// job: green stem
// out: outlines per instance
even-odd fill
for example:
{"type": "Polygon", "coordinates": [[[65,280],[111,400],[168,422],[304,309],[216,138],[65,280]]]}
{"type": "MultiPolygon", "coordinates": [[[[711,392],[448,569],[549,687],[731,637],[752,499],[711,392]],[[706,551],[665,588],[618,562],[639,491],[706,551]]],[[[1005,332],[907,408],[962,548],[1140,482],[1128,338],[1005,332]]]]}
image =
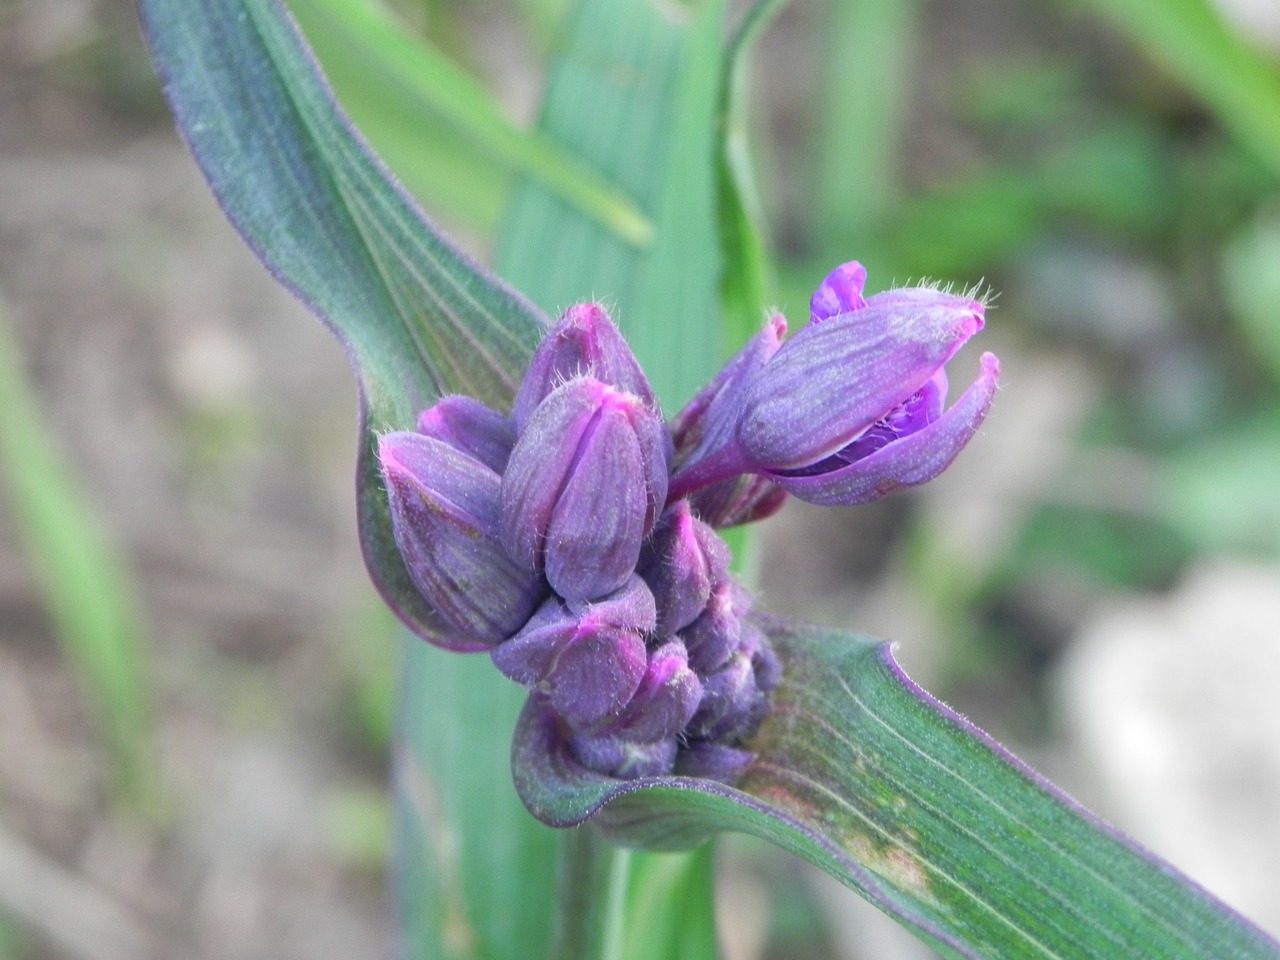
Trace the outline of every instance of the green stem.
{"type": "Polygon", "coordinates": [[[561,845],[557,876],[559,894],[550,956],[559,960],[622,960],[625,930],[626,908],[631,868],[631,853],[613,846],[590,827],[585,826],[568,832],[561,845]]]}

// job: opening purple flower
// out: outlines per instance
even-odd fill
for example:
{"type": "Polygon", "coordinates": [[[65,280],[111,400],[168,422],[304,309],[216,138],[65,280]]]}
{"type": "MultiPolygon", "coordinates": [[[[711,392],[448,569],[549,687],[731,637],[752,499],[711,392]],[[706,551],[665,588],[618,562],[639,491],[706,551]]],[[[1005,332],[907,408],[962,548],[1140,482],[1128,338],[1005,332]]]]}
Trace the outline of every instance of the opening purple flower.
{"type": "Polygon", "coordinates": [[[876,499],[897,489],[927,482],[946,468],[977,431],[989,409],[998,383],[999,365],[995,355],[983,354],[978,378],[949,410],[946,406],[948,383],[944,368],[966,341],[983,328],[985,310],[982,301],[928,287],[895,289],[864,298],[865,269],[855,262],[840,266],[825,279],[811,299],[812,323],[753,366],[734,384],[731,410],[722,403],[710,431],[724,437],[730,417],[734,429],[717,450],[701,450],[685,460],[671,487],[681,495],[735,473],[756,473],[801,499],[817,504],[854,504],[876,499]]]}

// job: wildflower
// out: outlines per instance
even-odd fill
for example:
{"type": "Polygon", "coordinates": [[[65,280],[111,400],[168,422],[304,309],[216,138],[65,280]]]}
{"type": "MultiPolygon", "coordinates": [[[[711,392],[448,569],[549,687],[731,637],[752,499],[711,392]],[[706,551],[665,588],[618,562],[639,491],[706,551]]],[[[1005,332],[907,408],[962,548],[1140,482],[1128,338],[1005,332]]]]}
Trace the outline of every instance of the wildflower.
{"type": "Polygon", "coordinates": [[[667,429],[657,414],[639,397],[586,375],[565,383],[546,397],[528,418],[516,442],[502,480],[501,537],[511,557],[528,570],[543,572],[553,590],[566,600],[591,600],[615,591],[635,569],[643,540],[651,532],[668,493],[667,429]]]}
{"type": "Polygon", "coordinates": [[[644,636],[655,628],[656,614],[653,595],[638,577],[632,576],[620,590],[596,603],[578,605],[568,604],[556,596],[547,600],[520,632],[491,651],[493,661],[504,674],[546,696],[562,720],[575,730],[589,731],[606,722],[617,719],[639,689],[648,665],[644,636]]]}
{"type": "Polygon", "coordinates": [[[564,382],[587,375],[635,396],[652,410],[659,409],[656,398],[644,372],[604,307],[597,303],[584,303],[570,307],[540,343],[523,378],[515,400],[513,415],[517,428],[522,429],[538,405],[564,382]]]}
{"type": "MultiPolygon", "coordinates": [[[[979,377],[950,409],[945,408],[948,388],[945,367],[962,345],[984,325],[984,305],[978,300],[927,287],[898,289],[864,298],[861,287],[866,274],[858,264],[846,264],[829,275],[813,296],[811,325],[742,371],[714,421],[715,446],[703,445],[673,479],[673,489],[684,494],[737,473],[756,473],[797,498],[820,504],[854,504],[876,499],[897,489],[923,483],[943,471],[977,431],[988,411],[998,383],[999,361],[989,352],[981,357],[979,377]]],[[[747,345],[759,357],[760,347],[747,345]]]]}
{"type": "Polygon", "coordinates": [[[400,432],[383,436],[379,443],[381,467],[388,494],[393,535],[413,583],[438,613],[468,642],[491,647],[521,627],[547,594],[546,587],[539,578],[510,560],[499,538],[499,500],[501,481],[497,473],[479,460],[441,440],[416,433],[400,432]]]}

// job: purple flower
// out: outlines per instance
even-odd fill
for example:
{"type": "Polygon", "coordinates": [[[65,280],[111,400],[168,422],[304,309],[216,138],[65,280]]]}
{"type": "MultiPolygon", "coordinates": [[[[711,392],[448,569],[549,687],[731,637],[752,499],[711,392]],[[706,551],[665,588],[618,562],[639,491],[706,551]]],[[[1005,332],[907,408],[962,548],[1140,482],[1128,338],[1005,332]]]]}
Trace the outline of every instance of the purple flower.
{"type": "Polygon", "coordinates": [[[515,426],[511,418],[498,413],[479,401],[464,395],[452,395],[443,398],[418,416],[417,431],[421,434],[440,440],[481,462],[500,475],[503,472],[516,438],[515,426]]]}
{"type": "Polygon", "coordinates": [[[385,435],[378,441],[381,467],[388,494],[393,535],[413,583],[438,613],[462,636],[461,647],[492,646],[520,628],[546,596],[548,590],[540,578],[511,561],[499,540],[500,477],[489,466],[442,440],[414,433],[400,432],[385,435]]]}
{"type": "Polygon", "coordinates": [[[584,765],[599,772],[621,777],[650,776],[668,773],[672,770],[679,750],[678,738],[695,714],[702,699],[702,682],[689,667],[683,645],[677,640],[670,640],[653,652],[637,690],[616,721],[595,735],[575,733],[568,738],[570,748],[584,765]]]}
{"type": "Polygon", "coordinates": [[[487,647],[498,670],[530,689],[531,703],[553,721],[552,733],[584,767],[609,776],[634,777],[678,773],[732,781],[752,762],[751,744],[780,678],[781,666],[760,626],[750,620],[752,598],[729,572],[731,555],[713,527],[755,520],[775,510],[789,493],[818,504],[856,504],[929,479],[946,467],[982,423],[997,387],[998,362],[985,353],[977,379],[948,410],[946,364],[985,321],[982,302],[930,288],[900,289],[865,297],[862,265],[849,262],[828,275],[811,298],[811,324],[785,342],[786,321],[775,315],[667,428],[646,377],[602,306],[588,303],[570,308],[537,348],[508,416],[465,396],[447,396],[419,416],[418,432],[388,434],[380,446],[395,538],[414,584],[459,634],[458,647],[487,647]]]}
{"type": "Polygon", "coordinates": [[[897,489],[922,483],[942,472],[977,431],[988,411],[998,383],[999,365],[994,355],[983,354],[979,377],[950,409],[946,408],[947,380],[944,368],[963,344],[984,325],[984,306],[980,301],[930,288],[898,289],[863,298],[864,269],[852,262],[830,273],[811,300],[812,323],[775,350],[764,351],[753,341],[744,353],[756,359],[742,368],[736,379],[706,406],[707,436],[683,462],[671,485],[676,495],[686,495],[738,473],[756,473],[796,497],[816,504],[854,504],[876,499],[897,489]]]}
{"type": "Polygon", "coordinates": [[[651,409],[658,410],[657,400],[641,367],[603,306],[597,303],[584,303],[570,307],[540,343],[523,377],[514,405],[514,420],[521,431],[538,405],[566,381],[589,376],[638,397],[651,409]]]}
{"type": "Polygon", "coordinates": [[[643,540],[651,532],[667,495],[669,438],[664,423],[643,399],[589,376],[571,380],[552,391],[529,416],[513,449],[502,481],[501,514],[502,539],[511,557],[528,570],[543,572],[554,591],[568,601],[592,600],[620,587],[635,570],[643,540]]]}
{"type": "Polygon", "coordinates": [[[638,577],[632,576],[621,590],[597,603],[572,606],[555,597],[547,600],[520,632],[491,651],[493,661],[505,675],[544,694],[561,719],[574,730],[590,732],[601,725],[616,721],[638,690],[649,666],[643,636],[655,627],[654,597],[638,577]]]}
{"type": "MultiPolygon", "coordinates": [[[[749,493],[746,508],[738,512],[749,513],[754,501],[749,494],[754,491],[759,499],[767,496],[772,484],[762,489],[752,484],[753,478],[741,476],[745,473],[735,438],[742,396],[752,380],[781,346],[788,324],[783,316],[775,313],[765,325],[686,406],[675,418],[672,428],[675,444],[675,470],[670,489],[672,500],[690,495],[718,504],[739,500],[744,489],[749,493]]],[[[714,522],[710,516],[703,517],[714,526],[729,525],[714,522]]]]}
{"type": "Polygon", "coordinates": [[[656,633],[663,636],[672,635],[695,621],[705,609],[713,588],[720,580],[727,578],[731,558],[727,546],[710,527],[695,516],[687,501],[679,500],[666,510],[644,550],[639,571],[656,597],[658,616],[656,633]]]}

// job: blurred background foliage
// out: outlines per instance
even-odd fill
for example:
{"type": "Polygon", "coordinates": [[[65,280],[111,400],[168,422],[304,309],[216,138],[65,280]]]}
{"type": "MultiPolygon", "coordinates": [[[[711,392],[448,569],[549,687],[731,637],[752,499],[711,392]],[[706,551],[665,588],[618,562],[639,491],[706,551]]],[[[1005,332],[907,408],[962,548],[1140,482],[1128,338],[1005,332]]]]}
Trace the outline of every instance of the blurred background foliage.
{"type": "MultiPolygon", "coordinates": [[[[906,665],[934,691],[1056,771],[1073,765],[1059,705],[1062,663],[1093,618],[1119,597],[1170,597],[1194,570],[1229,561],[1275,571],[1280,561],[1280,15],[1268,0],[1071,0],[1037,5],[1003,0],[828,0],[777,6],[742,79],[746,114],[727,137],[728,163],[755,174],[744,208],[758,217],[773,269],[756,284],[798,325],[814,285],[837,262],[862,259],[876,288],[925,277],[999,292],[982,345],[1003,355],[1006,388],[984,434],[938,488],[862,508],[835,523],[794,507],[761,546],[761,591],[774,609],[902,639],[906,665]],[[808,591],[770,582],[769,563],[787,565],[808,591]]],[[[68,333],[52,337],[17,249],[40,248],[36,227],[13,216],[28,161],[39,154],[146,158],[122,152],[162,134],[168,121],[124,0],[2,0],[0,14],[4,170],[0,198],[0,282],[14,303],[15,349],[1,342],[0,458],[9,506],[2,533],[6,574],[1,645],[17,678],[32,635],[56,638],[110,761],[85,779],[96,813],[157,837],[148,854],[161,864],[183,821],[152,741],[190,677],[232,688],[209,709],[240,730],[279,726],[279,684],[321,689],[302,719],[341,744],[340,788],[325,795],[323,854],[368,885],[387,849],[381,773],[391,722],[394,625],[362,584],[349,526],[320,540],[349,557],[326,575],[335,606],[283,632],[324,634],[319,665],[256,635],[182,661],[199,629],[177,635],[149,578],[155,557],[138,559],[138,511],[113,511],[131,480],[102,480],[53,394],[68,380],[48,374],[68,333]],[[22,627],[34,606],[48,611],[46,627],[22,627]],[[23,383],[20,350],[33,355],[31,385],[23,383]]],[[[637,246],[651,225],[636,202],[534,126],[543,78],[572,0],[288,0],[345,107],[391,168],[432,214],[488,259],[518,180],[528,177],[637,246]]],[[[279,393],[195,392],[166,437],[184,452],[183,495],[233,511],[245,477],[264,490],[321,469],[341,487],[350,437],[281,419],[282,400],[304,409],[313,382],[298,374],[279,393]],[[276,430],[294,431],[299,448],[261,453],[276,430]]],[[[730,940],[736,957],[901,956],[855,952],[823,893],[786,881],[769,885],[771,929],[730,940]]],[[[92,937],[67,942],[55,923],[0,882],[0,959],[97,955],[92,937]]],[[[74,880],[76,841],[31,827],[33,794],[0,778],[3,838],[27,833],[36,847],[0,848],[9,876],[42,848],[74,880]]],[[[764,854],[751,845],[729,848],[727,890],[752,904],[764,854]]],[[[163,909],[117,919],[117,935],[144,939],[163,909]]],[[[170,292],[150,277],[129,295],[179,306],[192,291],[170,292]]],[[[326,493],[295,509],[303,527],[342,501],[326,493]]],[[[1258,828],[1280,864],[1280,827],[1273,812],[1258,828]]],[[[671,17],[690,16],[685,0],[667,0],[671,17]]],[[[345,395],[308,416],[344,410],[345,395]]],[[[286,605],[316,602],[281,588],[286,605]]],[[[732,5],[735,24],[752,6],[732,5]]]]}

